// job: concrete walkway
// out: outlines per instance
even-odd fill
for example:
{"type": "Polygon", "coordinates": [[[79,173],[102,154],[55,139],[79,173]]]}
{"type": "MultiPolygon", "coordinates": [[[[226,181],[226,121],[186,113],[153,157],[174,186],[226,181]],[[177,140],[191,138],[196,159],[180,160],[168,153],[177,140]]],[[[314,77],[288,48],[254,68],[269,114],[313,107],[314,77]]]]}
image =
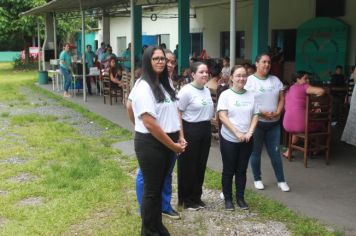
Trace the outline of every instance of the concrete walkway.
{"type": "MultiPolygon", "coordinates": [[[[356,148],[339,141],[340,131],[334,130],[332,146],[331,162],[329,166],[325,165],[325,161],[322,157],[309,160],[309,168],[304,168],[301,156],[298,156],[295,160],[291,162],[284,160],[284,167],[286,179],[291,188],[291,192],[285,193],[281,192],[277,187],[276,182],[269,159],[265,151],[263,152],[262,161],[262,165],[263,181],[265,185],[265,190],[257,191],[264,195],[276,200],[284,204],[296,212],[306,216],[318,219],[323,222],[345,231],[347,235],[356,235],[356,148]]],[[[69,99],[93,112],[102,116],[128,130],[133,131],[133,127],[128,120],[125,109],[122,104],[104,104],[102,96],[93,95],[88,97],[87,102],[83,102],[82,95],[69,99]]],[[[218,142],[213,139],[208,164],[211,169],[221,172],[222,166],[218,142]]],[[[116,147],[121,149],[127,154],[134,155],[133,146],[133,141],[116,144],[116,147]]],[[[249,188],[253,189],[253,178],[249,167],[247,185],[249,188]]],[[[40,86],[52,92],[52,85],[40,86]]],[[[53,92],[57,94],[61,95],[63,93],[53,92]]]]}

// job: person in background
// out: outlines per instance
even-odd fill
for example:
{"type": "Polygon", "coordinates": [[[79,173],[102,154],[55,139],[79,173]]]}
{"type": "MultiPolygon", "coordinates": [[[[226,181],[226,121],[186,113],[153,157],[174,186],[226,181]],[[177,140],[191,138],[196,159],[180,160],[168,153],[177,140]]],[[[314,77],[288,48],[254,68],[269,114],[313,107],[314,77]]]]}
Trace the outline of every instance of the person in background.
{"type": "Polygon", "coordinates": [[[178,205],[189,210],[198,210],[207,206],[201,199],[203,191],[202,190],[207,162],[209,154],[211,142],[211,125],[210,121],[214,113],[214,105],[210,94],[210,90],[205,86],[209,77],[207,65],[201,62],[195,62],[190,69],[193,81],[181,89],[178,94],[179,101],[178,105],[182,120],[184,137],[188,143],[186,150],[178,158],[178,205]]]}
{"type": "Polygon", "coordinates": [[[124,52],[121,59],[123,61],[124,69],[127,72],[131,72],[131,43],[129,43],[127,48],[124,52]]]}
{"type": "Polygon", "coordinates": [[[60,71],[62,75],[63,75],[65,80],[64,85],[64,97],[71,97],[71,96],[68,91],[71,85],[72,80],[71,71],[71,57],[69,53],[70,47],[69,48],[69,43],[65,43],[64,46],[64,50],[61,52],[59,57],[60,61],[60,71]]]}
{"type": "MultiPolygon", "coordinates": [[[[172,180],[173,170],[175,165],[176,159],[176,154],[172,154],[171,164],[168,173],[165,178],[163,187],[162,196],[162,214],[172,219],[180,219],[179,213],[173,208],[171,204],[172,192],[172,180]]],[[[164,50],[166,56],[167,62],[167,67],[171,88],[173,84],[172,78],[174,75],[176,64],[175,56],[172,52],[168,50],[164,50]]],[[[144,181],[141,169],[138,169],[136,180],[136,193],[138,202],[141,209],[142,201],[142,197],[144,181]]],[[[132,100],[132,97],[129,96],[129,100],[132,100]]]]}
{"type": "Polygon", "coordinates": [[[101,60],[100,60],[103,65],[104,63],[104,68],[106,69],[110,67],[110,62],[112,58],[114,58],[116,62],[117,60],[117,56],[112,52],[112,48],[109,44],[106,49],[106,52],[101,55],[101,60]]]}
{"type": "Polygon", "coordinates": [[[230,58],[226,56],[226,57],[223,58],[223,67],[221,71],[221,76],[225,76],[230,77],[230,58]]]}
{"type": "Polygon", "coordinates": [[[122,87],[123,85],[121,79],[122,81],[122,69],[120,65],[118,67],[115,58],[111,58],[109,63],[110,65],[109,70],[109,74],[111,83],[117,86],[118,87],[122,87]]]}
{"type": "MultiPolygon", "coordinates": [[[[305,71],[298,71],[293,74],[292,81],[293,84],[285,91],[285,113],[283,119],[283,125],[284,129],[292,135],[292,143],[294,144],[298,142],[298,138],[292,133],[297,133],[304,132],[305,128],[305,115],[306,109],[305,105],[306,101],[306,97],[311,94],[321,96],[325,93],[324,89],[319,87],[315,87],[309,84],[309,73],[305,71]]],[[[314,132],[319,130],[322,128],[319,123],[315,123],[310,125],[310,132],[314,132]]],[[[284,157],[288,158],[289,154],[289,150],[286,150],[283,154],[284,157]]]]}
{"type": "Polygon", "coordinates": [[[259,107],[259,121],[253,136],[254,140],[253,149],[250,161],[254,179],[254,185],[256,189],[260,190],[264,189],[264,185],[262,181],[261,170],[261,155],[263,144],[265,144],[277,181],[277,186],[284,192],[291,191],[288,185],[285,181],[283,166],[280,150],[280,136],[281,132],[280,123],[280,117],[284,104],[284,95],[282,82],[275,76],[269,74],[271,66],[271,61],[270,57],[266,52],[257,56],[255,61],[256,67],[256,73],[248,77],[245,89],[254,93],[256,101],[259,107]]]}
{"type": "Polygon", "coordinates": [[[178,61],[178,44],[176,44],[176,47],[174,51],[175,56],[178,61]]]}
{"type": "Polygon", "coordinates": [[[353,71],[354,73],[355,67],[356,66],[352,66],[351,69],[350,77],[349,78],[347,84],[348,87],[347,92],[347,98],[346,102],[349,106],[351,101],[353,90],[355,85],[353,71]]]}
{"type": "Polygon", "coordinates": [[[103,53],[105,53],[105,44],[106,43],[102,42],[100,47],[97,49],[96,54],[97,58],[100,60],[103,53]]]}
{"type": "Polygon", "coordinates": [[[345,101],[346,93],[347,95],[346,80],[344,74],[342,73],[343,69],[343,67],[339,65],[337,65],[335,71],[335,73],[331,75],[330,85],[331,87],[331,92],[330,92],[333,98],[332,122],[333,126],[337,124],[338,120],[343,108],[343,105],[345,101]],[[344,88],[344,90],[341,89],[344,88]]]}
{"type": "Polygon", "coordinates": [[[127,112],[134,116],[135,132],[135,136],[134,143],[136,155],[144,178],[144,191],[142,199],[141,216],[142,220],[141,235],[169,235],[167,228],[162,224],[161,192],[162,194],[164,180],[168,173],[171,164],[171,160],[174,153],[179,154],[184,153],[186,145],[180,125],[180,120],[177,107],[175,91],[171,88],[168,78],[168,72],[166,64],[166,58],[163,50],[155,46],[151,46],[146,49],[142,59],[142,64],[143,76],[138,81],[133,92],[130,96],[132,99],[132,111],[127,112]]]}
{"type": "Polygon", "coordinates": [[[160,45],[160,49],[161,48],[164,50],[168,49],[167,48],[165,43],[161,43],[160,45]]]}
{"type": "MultiPolygon", "coordinates": [[[[350,108],[345,127],[342,135],[341,140],[351,145],[356,146],[356,128],[355,130],[356,124],[356,88],[354,85],[353,90],[353,91],[350,102],[350,108]]],[[[356,83],[356,67],[353,72],[353,75],[354,83],[356,83]]]]}
{"type": "MultiPolygon", "coordinates": [[[[87,51],[85,52],[86,64],[87,71],[89,72],[91,67],[94,67],[94,63],[95,55],[93,51],[92,52],[92,47],[89,43],[87,46],[87,51]]],[[[94,77],[88,76],[86,78],[86,82],[89,95],[92,95],[91,80],[92,79],[94,79],[94,77]]]]}
{"type": "Polygon", "coordinates": [[[253,141],[252,137],[258,121],[258,109],[255,101],[253,92],[244,90],[247,79],[247,71],[242,65],[237,65],[232,68],[231,75],[232,87],[221,94],[218,101],[217,111],[222,124],[220,136],[220,149],[222,157],[223,165],[222,180],[223,194],[225,201],[225,209],[230,211],[235,209],[232,199],[232,188],[233,178],[235,175],[236,197],[237,205],[242,209],[247,210],[248,206],[244,199],[244,195],[246,184],[246,172],[253,145],[253,141]]]}

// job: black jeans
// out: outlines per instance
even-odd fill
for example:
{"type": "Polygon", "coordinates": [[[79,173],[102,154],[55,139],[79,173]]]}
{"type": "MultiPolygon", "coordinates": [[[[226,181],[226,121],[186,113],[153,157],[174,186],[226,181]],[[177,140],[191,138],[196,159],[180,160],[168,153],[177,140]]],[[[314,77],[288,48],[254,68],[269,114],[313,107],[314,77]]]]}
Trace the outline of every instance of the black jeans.
{"type": "Polygon", "coordinates": [[[202,190],[202,184],[203,186],[205,172],[211,144],[211,126],[210,121],[206,121],[193,123],[187,122],[183,120],[183,127],[185,139],[189,143],[185,151],[177,158],[178,162],[178,201],[179,205],[185,204],[186,205],[196,204],[201,200],[202,190]]]}
{"type": "MultiPolygon", "coordinates": [[[[168,231],[162,223],[161,206],[162,199],[161,198],[161,194],[163,187],[164,179],[168,172],[172,161],[173,152],[156,139],[150,134],[145,134],[136,132],[134,142],[135,150],[141,171],[142,171],[144,182],[144,190],[142,200],[141,214],[142,220],[141,235],[149,236],[154,235],[169,235],[168,231]]],[[[168,134],[175,143],[178,139],[178,133],[168,134]]]]}
{"type": "Polygon", "coordinates": [[[233,178],[235,175],[236,195],[236,199],[243,199],[246,183],[246,172],[248,165],[250,156],[252,152],[253,144],[252,138],[248,143],[244,142],[239,143],[231,142],[225,139],[220,135],[220,148],[222,156],[223,165],[222,180],[222,184],[224,196],[226,200],[232,200],[232,184],[233,178]]]}

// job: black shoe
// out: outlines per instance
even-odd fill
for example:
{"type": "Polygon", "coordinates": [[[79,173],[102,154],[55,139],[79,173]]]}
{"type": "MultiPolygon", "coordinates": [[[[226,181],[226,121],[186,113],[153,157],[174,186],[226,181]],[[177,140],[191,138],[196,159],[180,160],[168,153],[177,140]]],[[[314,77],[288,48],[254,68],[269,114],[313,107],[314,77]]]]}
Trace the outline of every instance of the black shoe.
{"type": "Polygon", "coordinates": [[[202,209],[203,209],[207,206],[206,205],[201,199],[195,203],[202,209]]]}
{"type": "Polygon", "coordinates": [[[172,219],[180,219],[180,214],[176,211],[174,209],[170,209],[172,210],[168,212],[162,212],[162,215],[166,216],[172,219]]]}
{"type": "Polygon", "coordinates": [[[191,211],[196,211],[202,208],[197,204],[193,203],[189,204],[184,204],[184,209],[191,211]]]}
{"type": "Polygon", "coordinates": [[[248,210],[249,208],[248,204],[246,203],[244,199],[237,199],[237,205],[238,205],[240,209],[244,210],[248,210]]]}
{"type": "Polygon", "coordinates": [[[225,210],[230,211],[234,211],[235,208],[231,200],[225,200],[225,210]]]}

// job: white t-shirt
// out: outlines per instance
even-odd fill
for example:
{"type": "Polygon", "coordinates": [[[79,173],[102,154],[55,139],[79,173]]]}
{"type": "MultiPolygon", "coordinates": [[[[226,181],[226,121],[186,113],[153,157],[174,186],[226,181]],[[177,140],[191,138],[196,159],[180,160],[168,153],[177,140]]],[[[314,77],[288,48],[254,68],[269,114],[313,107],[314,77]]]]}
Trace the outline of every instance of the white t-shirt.
{"type": "MultiPolygon", "coordinates": [[[[237,93],[231,89],[228,89],[221,93],[219,98],[217,107],[217,111],[227,111],[227,116],[230,121],[239,132],[244,133],[248,132],[251,124],[252,119],[254,115],[258,114],[258,106],[255,102],[254,93],[247,91],[243,93],[237,93]]],[[[240,142],[240,140],[222,123],[221,133],[222,137],[227,140],[231,142],[240,142]]]]}
{"type": "Polygon", "coordinates": [[[143,133],[149,133],[149,132],[143,123],[141,115],[147,113],[154,117],[159,126],[162,128],[165,133],[171,133],[176,132],[180,130],[179,113],[178,115],[177,103],[176,101],[172,101],[169,94],[161,87],[164,92],[166,98],[165,98],[164,102],[159,103],[157,102],[149,85],[146,81],[141,79],[138,83],[137,81],[135,87],[128,97],[132,100],[132,105],[135,121],[135,131],[143,133]]]}
{"type": "Polygon", "coordinates": [[[187,84],[189,85],[185,86],[179,91],[178,96],[179,100],[178,105],[179,110],[182,111],[182,119],[188,122],[193,122],[210,121],[213,116],[214,112],[214,105],[211,97],[209,88],[205,87],[201,89],[196,88],[191,84],[187,84]]]}
{"type": "MultiPolygon", "coordinates": [[[[255,99],[258,106],[260,112],[274,112],[277,110],[279,98],[279,94],[283,89],[283,84],[276,76],[270,75],[265,79],[261,79],[254,75],[250,75],[247,80],[247,84],[243,87],[247,90],[252,91],[255,95],[255,99]]],[[[279,120],[279,117],[272,120],[267,120],[260,116],[259,119],[260,121],[269,122],[273,122],[279,120]]]]}

